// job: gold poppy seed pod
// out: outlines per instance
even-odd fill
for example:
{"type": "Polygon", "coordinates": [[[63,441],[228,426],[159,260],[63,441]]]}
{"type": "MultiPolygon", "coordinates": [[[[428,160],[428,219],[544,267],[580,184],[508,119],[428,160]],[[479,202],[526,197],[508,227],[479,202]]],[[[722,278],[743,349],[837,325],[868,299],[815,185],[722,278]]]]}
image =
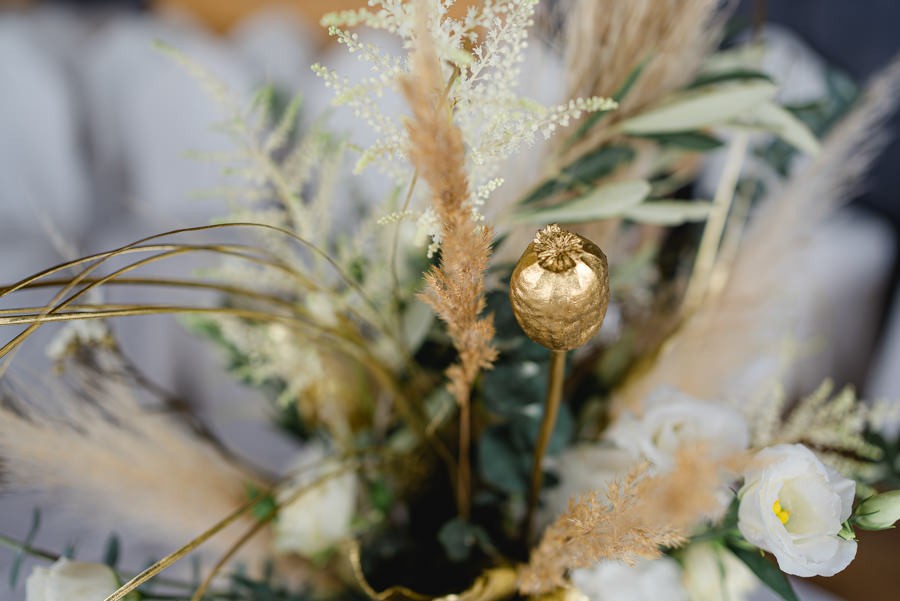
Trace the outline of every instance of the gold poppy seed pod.
{"type": "Polygon", "coordinates": [[[552,350],[562,351],[577,348],[594,336],[601,326],[605,316],[609,300],[608,266],[606,257],[602,250],[589,240],[553,224],[538,232],[533,242],[525,249],[512,274],[510,282],[510,298],[514,314],[521,327],[532,340],[552,350]]]}

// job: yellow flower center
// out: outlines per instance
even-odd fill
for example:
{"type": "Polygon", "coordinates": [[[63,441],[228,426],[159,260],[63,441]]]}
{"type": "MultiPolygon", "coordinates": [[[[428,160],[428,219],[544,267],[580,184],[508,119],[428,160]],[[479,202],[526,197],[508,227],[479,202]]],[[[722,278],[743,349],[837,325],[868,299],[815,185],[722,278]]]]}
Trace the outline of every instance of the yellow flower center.
{"type": "Polygon", "coordinates": [[[790,518],[790,512],[782,507],[780,501],[776,499],[773,505],[773,512],[778,518],[782,524],[786,524],[790,518]]]}

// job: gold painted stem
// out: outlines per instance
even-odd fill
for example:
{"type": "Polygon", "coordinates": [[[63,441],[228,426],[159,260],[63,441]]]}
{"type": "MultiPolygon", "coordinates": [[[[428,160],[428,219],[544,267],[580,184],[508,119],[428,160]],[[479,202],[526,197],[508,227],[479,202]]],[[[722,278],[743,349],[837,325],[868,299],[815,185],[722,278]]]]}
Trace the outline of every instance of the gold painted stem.
{"type": "Polygon", "coordinates": [[[566,350],[552,350],[551,354],[548,385],[541,427],[535,449],[526,513],[523,539],[527,546],[532,536],[535,513],[539,499],[543,480],[542,461],[547,449],[555,424],[562,397],[565,365],[566,350]]]}

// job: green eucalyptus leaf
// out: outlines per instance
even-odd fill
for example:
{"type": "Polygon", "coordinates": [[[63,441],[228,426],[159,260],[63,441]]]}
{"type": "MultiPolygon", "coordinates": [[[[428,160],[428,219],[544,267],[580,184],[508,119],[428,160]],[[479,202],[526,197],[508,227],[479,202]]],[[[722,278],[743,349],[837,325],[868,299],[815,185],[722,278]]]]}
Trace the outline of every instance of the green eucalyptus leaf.
{"type": "MultiPolygon", "coordinates": [[[[515,441],[518,447],[526,453],[521,456],[527,458],[527,465],[530,470],[532,453],[537,442],[543,416],[543,402],[539,405],[529,407],[529,410],[522,412],[511,420],[510,427],[515,441]]],[[[569,446],[575,433],[575,420],[567,405],[561,405],[559,409],[552,433],[547,448],[547,455],[557,454],[569,446]]]]}
{"type": "Polygon", "coordinates": [[[479,473],[484,481],[508,494],[525,493],[528,479],[528,474],[519,460],[520,452],[512,446],[507,426],[495,426],[487,429],[479,440],[477,453],[479,473]]]}
{"type": "Polygon", "coordinates": [[[623,217],[638,222],[657,225],[674,226],[689,222],[703,221],[708,217],[713,207],[712,202],[664,200],[658,201],[646,202],[630,209],[623,213],[623,217]]]}
{"type": "Polygon", "coordinates": [[[722,141],[711,135],[698,131],[685,131],[683,132],[660,133],[650,134],[635,134],[635,136],[655,141],[662,146],[683,150],[699,152],[705,152],[717,149],[723,145],[722,141]]]}
{"type": "Polygon", "coordinates": [[[483,394],[485,405],[491,412],[501,416],[508,417],[522,411],[523,407],[542,402],[547,387],[548,370],[546,362],[539,362],[527,360],[506,364],[500,364],[493,369],[485,373],[483,383],[483,394]]]}
{"type": "Polygon", "coordinates": [[[785,601],[799,601],[787,577],[757,549],[749,549],[730,540],[727,545],[730,551],[739,559],[770,589],[785,601]]]}
{"type": "Polygon", "coordinates": [[[447,556],[451,561],[460,562],[467,560],[475,548],[488,549],[493,548],[485,530],[460,518],[456,517],[443,525],[439,531],[437,537],[444,549],[447,556]]]}
{"type": "Polygon", "coordinates": [[[725,122],[742,115],[774,97],[778,89],[773,83],[763,80],[749,80],[742,82],[716,85],[680,92],[663,104],[622,122],[620,126],[623,132],[631,134],[651,134],[694,130],[725,122]]]}
{"type": "Polygon", "coordinates": [[[584,196],[551,207],[520,213],[515,220],[521,223],[543,224],[550,223],[578,223],[595,221],[619,216],[641,203],[648,196],[652,186],[645,180],[631,180],[608,184],[596,188],[584,196]]]}

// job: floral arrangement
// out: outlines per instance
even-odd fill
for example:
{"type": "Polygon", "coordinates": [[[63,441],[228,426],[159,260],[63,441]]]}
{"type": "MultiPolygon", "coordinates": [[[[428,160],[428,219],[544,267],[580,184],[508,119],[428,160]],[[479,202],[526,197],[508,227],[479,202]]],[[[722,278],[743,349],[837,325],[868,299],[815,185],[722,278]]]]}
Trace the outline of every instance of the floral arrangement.
{"type": "Polygon", "coordinates": [[[791,340],[797,301],[790,284],[801,264],[805,238],[853,191],[879,147],[878,131],[900,88],[900,65],[894,64],[862,91],[837,73],[828,97],[815,106],[785,107],[775,101],[778,85],[758,67],[760,45],[752,40],[720,50],[727,16],[714,0],[572,1],[566,18],[529,0],[488,0],[459,19],[449,16],[452,0],[370,0],[368,9],[331,14],[322,21],[332,37],[372,68],[360,82],[316,64],[312,67],[343,105],[372,127],[375,141],[363,148],[316,123],[301,132],[299,99],[284,105],[267,89],[248,108],[200,65],[165,44],[159,48],[190,71],[229,113],[221,128],[236,150],[224,158],[228,213],[216,223],[163,233],[53,267],[0,289],[5,298],[50,288],[54,296],[40,307],[16,306],[0,313],[0,323],[20,329],[0,350],[5,358],[48,322],[66,321],[50,350],[61,372],[49,402],[7,384],[0,408],[0,448],[5,486],[55,490],[86,511],[102,506],[104,528],[142,527],[174,550],[136,575],[117,566],[119,540],[111,537],[105,566],[34,548],[32,533],[13,548],[53,562],[27,575],[28,601],[154,599],[409,599],[740,599],[761,583],[788,601],[797,598],[786,576],[832,576],[854,561],[858,529],[887,529],[900,517],[893,446],[874,433],[898,412],[894,405],[862,403],[850,389],[793,390],[791,340]],[[278,478],[242,462],[186,407],[155,387],[123,353],[108,319],[163,313],[182,315],[186,325],[222,350],[235,377],[271,397],[277,422],[298,440],[298,467],[278,478]],[[561,103],[545,107],[518,92],[535,27],[559,43],[561,103]],[[214,292],[215,303],[108,303],[103,290],[117,285],[214,292]],[[352,170],[376,170],[393,185],[389,198],[367,198],[356,219],[334,211],[336,199],[354,195],[352,170]],[[686,198],[707,154],[724,150],[724,163],[712,199],[686,198]],[[153,264],[198,254],[216,256],[218,264],[180,279],[152,275],[153,264]],[[161,573],[203,546],[197,579],[185,581],[161,573]],[[359,35],[358,27],[398,36],[404,52],[397,56],[359,35]],[[402,116],[383,109],[382,100],[393,96],[406,102],[402,116]],[[533,166],[512,162],[530,152],[533,166]]]}

